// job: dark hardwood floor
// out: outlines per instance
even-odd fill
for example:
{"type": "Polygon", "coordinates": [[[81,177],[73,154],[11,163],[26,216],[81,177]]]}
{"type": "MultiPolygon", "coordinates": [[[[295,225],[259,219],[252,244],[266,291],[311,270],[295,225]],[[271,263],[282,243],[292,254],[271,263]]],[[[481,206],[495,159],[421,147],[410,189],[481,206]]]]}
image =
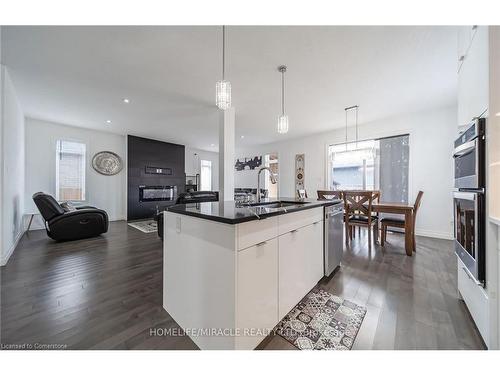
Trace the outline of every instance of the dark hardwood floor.
{"type": "Polygon", "coordinates": [[[6,266],[1,270],[1,344],[63,344],[73,349],[197,349],[196,345],[187,337],[162,337],[150,335],[150,329],[179,327],[162,308],[162,243],[156,234],[145,234],[121,222],[111,222],[108,234],[96,238],[56,244],[46,236],[45,231],[32,231],[25,235],[6,266]]]}
{"type": "MultiPolygon", "coordinates": [[[[54,348],[81,349],[198,349],[188,337],[151,335],[151,329],[180,328],[162,307],[162,245],[156,234],[145,234],[120,222],[112,222],[108,234],[97,238],[63,243],[56,243],[48,239],[44,231],[32,231],[25,235],[6,266],[1,268],[1,343],[5,350],[12,344],[24,345],[59,345],[54,348]]],[[[374,246],[368,251],[365,232],[361,233],[350,247],[345,249],[343,267],[332,277],[321,281],[318,286],[368,307],[368,311],[352,349],[483,349],[484,345],[463,302],[458,299],[456,288],[456,262],[451,242],[421,237],[417,238],[417,253],[412,258],[405,255],[402,235],[389,234],[387,247],[374,246]]],[[[259,348],[268,349],[296,349],[278,335],[266,340],[259,348]]]]}

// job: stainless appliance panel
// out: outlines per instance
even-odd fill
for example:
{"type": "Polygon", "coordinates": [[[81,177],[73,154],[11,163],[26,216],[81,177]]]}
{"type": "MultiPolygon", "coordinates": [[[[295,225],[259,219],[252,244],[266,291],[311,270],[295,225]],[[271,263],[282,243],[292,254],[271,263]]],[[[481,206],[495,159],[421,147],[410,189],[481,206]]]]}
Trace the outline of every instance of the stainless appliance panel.
{"type": "Polygon", "coordinates": [[[484,165],[485,145],[485,120],[481,118],[476,120],[454,143],[455,147],[453,154],[454,162],[454,172],[455,188],[460,189],[475,189],[479,190],[485,188],[485,169],[484,165]]]}
{"type": "Polygon", "coordinates": [[[474,192],[454,192],[454,221],[455,243],[455,252],[465,265],[472,276],[479,282],[484,283],[485,278],[484,274],[485,270],[484,245],[482,238],[484,238],[484,229],[482,220],[483,208],[483,197],[482,193],[474,192]]]}
{"type": "Polygon", "coordinates": [[[453,155],[454,159],[455,169],[454,176],[455,174],[455,188],[479,188],[479,177],[477,172],[478,168],[478,155],[477,138],[476,140],[471,141],[456,148],[453,155]]]}
{"type": "Polygon", "coordinates": [[[325,206],[324,214],[325,212],[324,229],[324,276],[330,276],[337,267],[340,266],[343,252],[343,207],[342,203],[326,207],[325,206]]]}

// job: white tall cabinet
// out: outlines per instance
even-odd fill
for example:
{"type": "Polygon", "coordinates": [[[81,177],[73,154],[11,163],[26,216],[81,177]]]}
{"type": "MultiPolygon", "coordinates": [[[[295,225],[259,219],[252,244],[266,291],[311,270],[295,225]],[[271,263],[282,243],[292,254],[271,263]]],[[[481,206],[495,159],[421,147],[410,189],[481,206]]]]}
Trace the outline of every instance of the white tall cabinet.
{"type": "MultiPolygon", "coordinates": [[[[494,125],[497,120],[491,104],[492,80],[492,68],[500,63],[494,58],[495,54],[491,44],[495,27],[485,26],[460,26],[458,32],[457,54],[458,76],[458,129],[462,130],[477,117],[486,117],[487,151],[487,162],[490,166],[496,147],[494,125]]],[[[465,273],[463,264],[458,259],[458,289],[472,316],[486,345],[491,349],[497,349],[499,333],[498,322],[498,288],[499,282],[498,229],[490,219],[492,208],[490,199],[495,198],[491,182],[492,177],[491,168],[487,169],[487,189],[486,193],[487,201],[486,240],[486,288],[476,285],[465,273]]]]}
{"type": "Polygon", "coordinates": [[[496,349],[500,347],[499,343],[500,339],[500,326],[499,321],[500,301],[498,297],[498,293],[500,282],[500,184],[500,26],[489,26],[489,49],[490,53],[489,60],[489,107],[488,142],[488,175],[487,188],[489,193],[488,208],[489,223],[488,224],[488,245],[492,260],[490,268],[490,272],[497,277],[496,289],[492,293],[494,296],[490,305],[490,317],[491,331],[497,333],[491,335],[490,343],[490,347],[496,349]]]}
{"type": "Polygon", "coordinates": [[[488,27],[484,26],[462,26],[459,30],[459,51],[458,108],[458,121],[460,126],[467,125],[476,117],[483,115],[488,110],[489,84],[489,69],[488,27]]]}

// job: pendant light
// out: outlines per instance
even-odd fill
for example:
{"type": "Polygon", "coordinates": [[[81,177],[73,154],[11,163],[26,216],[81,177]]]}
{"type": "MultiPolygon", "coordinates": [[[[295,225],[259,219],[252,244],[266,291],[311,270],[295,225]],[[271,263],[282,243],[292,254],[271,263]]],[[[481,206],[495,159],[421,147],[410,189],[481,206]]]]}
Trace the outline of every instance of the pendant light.
{"type": "Polygon", "coordinates": [[[345,126],[345,143],[346,149],[347,151],[348,137],[348,111],[353,110],[355,110],[355,136],[356,150],[358,146],[358,114],[359,106],[357,105],[352,105],[354,106],[346,107],[345,110],[345,117],[346,121],[345,126]]]}
{"type": "Polygon", "coordinates": [[[225,110],[231,107],[231,83],[225,80],[225,26],[222,26],[222,79],[216,83],[216,104],[219,109],[225,110]]]}
{"type": "Polygon", "coordinates": [[[288,68],[284,65],[278,67],[278,70],[281,74],[281,116],[279,117],[278,124],[278,133],[283,134],[287,133],[289,129],[288,118],[288,117],[285,113],[285,104],[284,81],[284,75],[287,69],[288,68]]]}

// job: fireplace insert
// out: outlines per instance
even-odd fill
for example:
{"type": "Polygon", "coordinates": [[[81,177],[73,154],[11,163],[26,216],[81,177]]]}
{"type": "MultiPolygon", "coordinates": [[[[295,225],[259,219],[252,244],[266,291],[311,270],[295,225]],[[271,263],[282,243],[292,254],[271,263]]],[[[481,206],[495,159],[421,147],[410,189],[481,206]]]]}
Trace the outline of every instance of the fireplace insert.
{"type": "Polygon", "coordinates": [[[139,202],[158,201],[171,201],[177,199],[177,186],[172,185],[160,186],[153,186],[139,185],[139,202]]]}

